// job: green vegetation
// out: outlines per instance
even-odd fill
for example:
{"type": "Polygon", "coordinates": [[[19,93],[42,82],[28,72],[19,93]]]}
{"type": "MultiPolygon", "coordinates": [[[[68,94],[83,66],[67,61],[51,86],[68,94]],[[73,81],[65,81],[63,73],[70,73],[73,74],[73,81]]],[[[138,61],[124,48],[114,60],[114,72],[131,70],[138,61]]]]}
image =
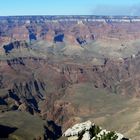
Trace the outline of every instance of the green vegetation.
{"type": "Polygon", "coordinates": [[[98,126],[95,125],[93,132],[93,136],[96,136],[102,129],[98,126]]]}
{"type": "Polygon", "coordinates": [[[97,137],[97,135],[94,140],[115,140],[119,137],[115,134],[116,133],[112,131],[107,134],[103,133],[105,134],[101,135],[101,137],[97,137]]]}

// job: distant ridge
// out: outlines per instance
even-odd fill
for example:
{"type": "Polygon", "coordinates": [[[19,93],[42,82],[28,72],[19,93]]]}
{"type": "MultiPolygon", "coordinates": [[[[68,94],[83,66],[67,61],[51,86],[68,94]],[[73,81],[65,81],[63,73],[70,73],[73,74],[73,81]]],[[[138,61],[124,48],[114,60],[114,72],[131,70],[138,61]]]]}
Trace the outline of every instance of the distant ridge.
{"type": "Polygon", "coordinates": [[[69,18],[78,19],[76,18],[83,19],[107,19],[105,18],[112,19],[135,19],[133,18],[138,19],[140,19],[140,16],[131,16],[123,15],[125,16],[119,15],[114,15],[116,16],[107,15],[109,16],[105,15],[20,15],[22,16],[16,15],[18,16],[0,16],[0,19],[5,19],[9,18],[14,19],[25,19],[40,18],[53,19],[51,20],[58,19],[66,19],[64,18],[71,19],[69,18]]]}

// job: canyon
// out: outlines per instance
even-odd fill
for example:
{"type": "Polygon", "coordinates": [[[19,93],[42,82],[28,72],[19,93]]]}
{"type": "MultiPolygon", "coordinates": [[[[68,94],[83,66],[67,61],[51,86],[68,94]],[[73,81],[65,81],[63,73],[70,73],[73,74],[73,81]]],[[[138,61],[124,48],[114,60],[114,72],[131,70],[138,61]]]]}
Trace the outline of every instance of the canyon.
{"type": "MultiPolygon", "coordinates": [[[[140,135],[139,131],[140,123],[139,115],[140,107],[140,73],[139,75],[140,67],[140,17],[123,17],[119,16],[115,17],[103,16],[19,16],[13,17],[0,17],[0,125],[12,126],[14,131],[14,137],[18,137],[21,139],[27,139],[25,136],[28,132],[23,129],[25,125],[30,132],[34,126],[34,134],[29,135],[29,140],[34,138],[37,140],[47,139],[47,136],[40,137],[40,135],[45,135],[44,130],[48,131],[49,122],[52,122],[61,127],[62,133],[75,124],[89,120],[106,129],[120,132],[126,137],[136,140],[139,140],[140,135]],[[28,122],[36,123],[29,128],[28,127],[28,122]],[[25,124],[20,124],[23,118],[25,124]],[[17,116],[16,120],[13,116],[17,116]],[[39,129],[43,131],[38,131],[39,129]]],[[[53,138],[49,139],[58,139],[61,135],[53,134],[53,138]]]]}

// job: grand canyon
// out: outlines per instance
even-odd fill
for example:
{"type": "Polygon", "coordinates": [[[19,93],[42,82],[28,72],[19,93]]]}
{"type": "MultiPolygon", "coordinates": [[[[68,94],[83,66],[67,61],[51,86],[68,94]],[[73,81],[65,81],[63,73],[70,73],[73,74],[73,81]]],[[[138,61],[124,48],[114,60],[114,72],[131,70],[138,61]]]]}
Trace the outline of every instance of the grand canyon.
{"type": "MultiPolygon", "coordinates": [[[[0,17],[0,131],[8,130],[0,135],[1,139],[18,140],[25,140],[65,139],[70,139],[69,135],[66,130],[76,124],[80,124],[89,120],[88,124],[93,129],[94,125],[90,125],[90,121],[105,130],[122,133],[124,137],[116,140],[132,139],[133,140],[139,140],[140,136],[140,60],[140,17],[136,16],[12,16],[0,17]]],[[[71,140],[89,140],[82,138],[72,137],[71,140]]]]}

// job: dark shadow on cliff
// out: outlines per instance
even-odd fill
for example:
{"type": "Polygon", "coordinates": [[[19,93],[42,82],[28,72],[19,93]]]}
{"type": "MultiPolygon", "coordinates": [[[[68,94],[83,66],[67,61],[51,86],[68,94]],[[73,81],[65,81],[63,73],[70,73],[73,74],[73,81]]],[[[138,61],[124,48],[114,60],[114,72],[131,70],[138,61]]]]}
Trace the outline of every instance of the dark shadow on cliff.
{"type": "Polygon", "coordinates": [[[18,101],[20,101],[20,98],[15,94],[13,90],[9,89],[8,91],[9,93],[9,97],[10,97],[15,100],[18,101]]]}
{"type": "Polygon", "coordinates": [[[3,138],[8,138],[9,134],[10,134],[17,130],[17,128],[16,127],[12,127],[1,125],[0,126],[0,139],[3,138]]]}
{"type": "Polygon", "coordinates": [[[44,139],[46,140],[50,139],[48,140],[56,140],[62,136],[62,133],[61,126],[58,126],[57,123],[56,125],[54,121],[47,121],[46,125],[44,126],[45,132],[44,139]]]}
{"type": "Polygon", "coordinates": [[[56,35],[54,38],[54,42],[56,43],[57,42],[63,42],[64,38],[64,34],[58,34],[60,35],[56,35]]]}
{"type": "Polygon", "coordinates": [[[0,105],[8,105],[6,101],[4,99],[0,98],[0,105]]]}

